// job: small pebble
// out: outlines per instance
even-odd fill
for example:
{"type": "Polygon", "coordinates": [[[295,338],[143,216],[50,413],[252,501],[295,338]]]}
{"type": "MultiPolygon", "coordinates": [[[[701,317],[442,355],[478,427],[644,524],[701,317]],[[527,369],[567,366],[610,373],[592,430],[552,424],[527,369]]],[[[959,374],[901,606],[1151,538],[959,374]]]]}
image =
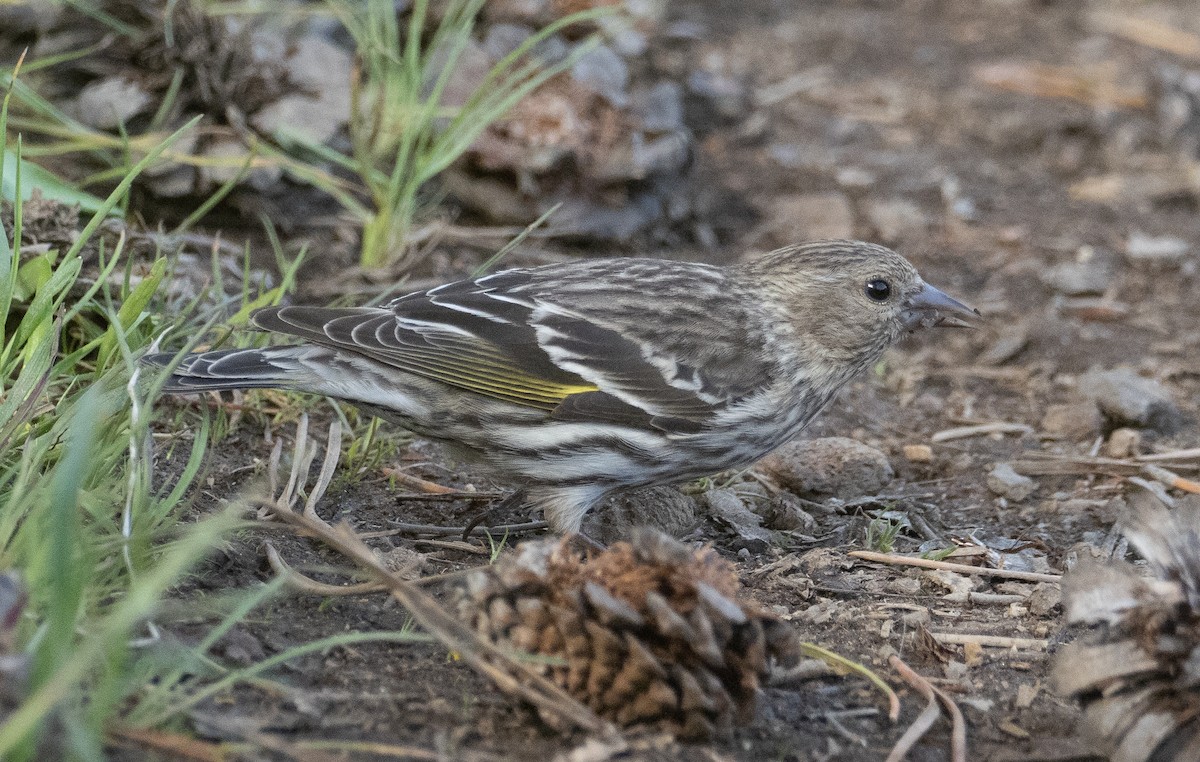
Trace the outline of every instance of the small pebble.
{"type": "Polygon", "coordinates": [[[1138,454],[1142,438],[1141,432],[1136,429],[1124,427],[1115,430],[1111,433],[1105,447],[1105,452],[1108,457],[1115,458],[1126,458],[1138,454]]]}
{"type": "Polygon", "coordinates": [[[1127,239],[1125,254],[1131,260],[1147,262],[1171,262],[1181,260],[1187,256],[1191,248],[1185,240],[1172,236],[1151,236],[1136,230],[1127,239]]]}
{"type": "Polygon", "coordinates": [[[1017,502],[1024,500],[1034,492],[1037,486],[1033,479],[1017,473],[1009,463],[997,463],[987,477],[987,485],[992,492],[1004,498],[1017,502]]]}
{"type": "Polygon", "coordinates": [[[927,463],[933,461],[933,450],[929,445],[921,444],[910,444],[903,446],[902,450],[906,459],[912,462],[927,463]]]}
{"type": "Polygon", "coordinates": [[[1117,424],[1151,429],[1164,433],[1172,433],[1182,427],[1182,415],[1173,400],[1169,391],[1158,381],[1141,376],[1129,368],[1091,371],[1080,377],[1077,389],[1082,396],[1094,402],[1105,416],[1117,424]]]}

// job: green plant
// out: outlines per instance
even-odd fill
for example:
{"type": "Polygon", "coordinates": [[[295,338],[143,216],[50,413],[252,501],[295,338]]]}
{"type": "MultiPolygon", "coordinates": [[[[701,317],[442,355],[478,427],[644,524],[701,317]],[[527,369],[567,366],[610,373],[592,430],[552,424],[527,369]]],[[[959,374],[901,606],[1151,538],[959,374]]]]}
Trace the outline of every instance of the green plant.
{"type": "MultiPolygon", "coordinates": [[[[0,759],[24,760],[58,752],[74,759],[102,759],[106,726],[143,689],[147,662],[128,645],[136,629],[151,617],[168,592],[237,522],[229,511],[181,529],[176,517],[189,487],[199,473],[209,434],[207,419],[202,421],[175,482],[161,490],[153,487],[148,398],[155,393],[155,379],[146,379],[134,356],[164,328],[157,293],[171,266],[161,255],[134,278],[123,236],[109,248],[96,234],[102,221],[122,202],[135,178],[193,123],[156,145],[128,170],[66,250],[21,249],[24,198],[29,176],[20,138],[0,144],[0,163],[13,205],[11,231],[0,225],[0,318],[7,328],[0,349],[0,569],[18,569],[30,601],[14,634],[30,673],[20,705],[0,719],[0,759]],[[96,250],[100,270],[82,278],[87,247],[96,250]]],[[[0,135],[7,136],[12,79],[0,109],[0,135]]]]}
{"type": "Polygon", "coordinates": [[[577,46],[575,54],[554,64],[543,64],[530,54],[534,47],[567,26],[599,16],[605,9],[573,14],[543,28],[494,65],[462,106],[453,109],[445,103],[446,88],[472,38],[475,20],[485,0],[448,0],[439,7],[440,15],[431,33],[425,29],[430,17],[429,0],[414,0],[403,35],[392,0],[327,0],[354,39],[361,64],[361,80],[355,83],[350,128],[352,150],[347,157],[314,145],[308,147],[359,176],[370,200],[370,206],[357,208],[364,224],[360,262],[371,268],[396,260],[406,264],[414,251],[405,245],[421,206],[420,194],[429,182],[464,154],[484,130],[534,89],[571,66],[588,45],[577,46]]]}
{"type": "Polygon", "coordinates": [[[865,542],[869,550],[884,553],[891,553],[894,549],[896,540],[904,526],[904,522],[886,518],[874,518],[867,524],[865,542]]]}

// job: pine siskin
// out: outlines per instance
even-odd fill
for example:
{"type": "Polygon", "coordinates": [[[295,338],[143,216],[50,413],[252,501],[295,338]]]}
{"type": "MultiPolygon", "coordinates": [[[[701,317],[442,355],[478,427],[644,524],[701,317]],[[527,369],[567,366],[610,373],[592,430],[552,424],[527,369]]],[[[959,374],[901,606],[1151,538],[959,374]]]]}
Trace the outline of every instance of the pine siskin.
{"type": "MultiPolygon", "coordinates": [[[[382,307],[350,308],[278,307],[259,310],[251,317],[257,327],[305,339],[301,345],[207,352],[185,356],[165,386],[172,393],[271,387],[317,393],[345,400],[425,437],[449,443],[502,476],[523,484],[522,500],[542,509],[553,530],[577,532],[587,511],[609,492],[623,488],[678,482],[748,465],[797,435],[849,379],[874,364],[888,346],[918,327],[964,323],[979,314],[924,282],[909,262],[886,247],[854,241],[824,241],[782,248],[754,261],[726,267],[647,259],[620,258],[515,269],[403,296],[382,307]]],[[[151,364],[169,365],[172,354],[148,355],[151,364]]]]}

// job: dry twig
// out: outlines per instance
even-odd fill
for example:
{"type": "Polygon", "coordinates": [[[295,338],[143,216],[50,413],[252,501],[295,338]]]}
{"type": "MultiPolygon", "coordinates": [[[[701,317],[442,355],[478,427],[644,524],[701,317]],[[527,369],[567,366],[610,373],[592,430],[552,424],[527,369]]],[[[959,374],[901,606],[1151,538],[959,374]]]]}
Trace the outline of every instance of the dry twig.
{"type": "Polygon", "coordinates": [[[926,706],[893,747],[885,762],[902,762],[912,748],[928,731],[940,715],[937,697],[931,685],[896,656],[889,656],[889,663],[905,681],[922,695],[927,701],[926,706]]]}
{"type": "Polygon", "coordinates": [[[852,551],[847,554],[854,558],[888,564],[905,565],[931,569],[937,569],[969,575],[997,577],[1026,581],[1045,582],[1061,582],[1061,575],[981,567],[938,561],[930,559],[869,551],[852,551]]]}

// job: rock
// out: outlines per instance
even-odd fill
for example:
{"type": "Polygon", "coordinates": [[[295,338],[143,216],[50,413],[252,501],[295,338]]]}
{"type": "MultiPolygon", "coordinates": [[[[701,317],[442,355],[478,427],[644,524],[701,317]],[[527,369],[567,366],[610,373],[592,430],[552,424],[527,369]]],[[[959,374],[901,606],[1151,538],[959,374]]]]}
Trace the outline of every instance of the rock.
{"type": "Polygon", "coordinates": [[[872,172],[863,168],[850,166],[838,169],[835,175],[836,182],[844,189],[852,191],[865,191],[875,185],[877,178],[872,172]]]}
{"type": "Polygon", "coordinates": [[[1113,431],[1105,445],[1105,454],[1112,458],[1127,458],[1138,454],[1142,438],[1141,432],[1136,429],[1122,427],[1113,431]]]}
{"type": "Polygon", "coordinates": [[[786,493],[782,493],[771,498],[765,509],[760,509],[766,526],[770,529],[784,531],[797,531],[810,532],[814,530],[816,522],[813,516],[802,508],[794,497],[786,493]]]}
{"type": "Polygon", "coordinates": [[[525,25],[502,23],[497,23],[488,27],[483,43],[483,49],[493,61],[498,61],[511,53],[522,45],[528,38],[534,34],[534,29],[525,25]]]}
{"type": "MultiPolygon", "coordinates": [[[[202,182],[201,187],[206,188],[233,180],[241,173],[246,162],[250,156],[250,152],[242,142],[232,135],[223,135],[217,137],[205,145],[201,153],[208,159],[214,160],[198,167],[198,172],[202,182]]],[[[249,170],[245,178],[246,183],[257,190],[265,191],[280,181],[283,175],[283,166],[274,162],[269,162],[249,170]]]]}
{"type": "Polygon", "coordinates": [[[765,550],[772,540],[772,533],[761,526],[761,518],[747,507],[743,502],[731,489],[714,489],[704,493],[703,499],[711,516],[732,528],[740,540],[742,547],[758,552],[765,550]]]}
{"type": "Polygon", "coordinates": [[[1048,616],[1057,607],[1061,605],[1061,586],[1057,583],[1042,582],[1037,585],[1030,596],[1028,602],[1030,613],[1035,616],[1042,617],[1048,616]]]}
{"type": "Polygon", "coordinates": [[[1063,294],[1073,296],[1104,293],[1111,283],[1116,271],[1115,257],[1105,251],[1089,246],[1081,246],[1076,253],[1074,260],[1056,265],[1043,272],[1040,277],[1046,285],[1063,294]]]}
{"type": "Polygon", "coordinates": [[[283,96],[256,112],[250,121],[258,130],[270,135],[281,133],[296,136],[315,144],[322,144],[330,140],[348,121],[352,104],[350,89],[353,69],[353,59],[347,51],[325,39],[309,35],[297,41],[285,62],[289,81],[297,88],[297,92],[283,96]]]}
{"type": "Polygon", "coordinates": [[[737,121],[746,116],[751,110],[750,92],[745,83],[735,77],[709,70],[696,70],[689,74],[686,81],[687,91],[694,100],[703,104],[708,111],[727,121],[737,121]]]}
{"type": "Polygon", "coordinates": [[[14,39],[31,34],[42,35],[52,28],[57,22],[65,9],[65,4],[54,0],[12,0],[0,4],[0,27],[5,38],[14,39]]]}
{"type": "Polygon", "coordinates": [[[113,76],[91,82],[80,90],[72,110],[77,119],[87,125],[102,130],[112,129],[126,123],[133,117],[148,109],[151,103],[152,97],[141,85],[119,76],[113,76]]]}
{"type": "Polygon", "coordinates": [[[987,477],[987,485],[992,492],[1015,502],[1019,502],[1030,496],[1035,490],[1037,486],[1033,479],[1017,473],[1009,463],[997,463],[987,477]]]}
{"type": "Polygon", "coordinates": [[[922,444],[910,444],[903,446],[902,451],[906,459],[911,462],[920,463],[927,463],[932,462],[934,456],[932,448],[928,445],[922,444]]]}
{"type": "Polygon", "coordinates": [[[1127,367],[1108,370],[1092,370],[1080,377],[1077,391],[1084,397],[1094,402],[1103,414],[1114,423],[1155,430],[1164,433],[1172,433],[1182,426],[1181,414],[1167,389],[1156,380],[1140,376],[1127,367]]]}
{"type": "Polygon", "coordinates": [[[921,591],[921,583],[920,579],[910,576],[903,576],[889,581],[885,586],[885,590],[890,593],[909,597],[919,595],[921,591]]]}
{"type": "MultiPolygon", "coordinates": [[[[493,61],[481,44],[470,39],[453,63],[453,68],[441,93],[441,103],[449,108],[460,107],[466,104],[486,79],[493,65],[493,61]]],[[[452,52],[451,43],[445,42],[429,54],[428,73],[422,88],[428,93],[440,77],[452,52]]]]}
{"type": "Polygon", "coordinates": [[[849,200],[841,193],[814,193],[779,197],[775,199],[768,214],[767,226],[776,243],[782,244],[821,239],[839,239],[852,238],[854,231],[854,214],[849,200]]]}
{"type": "Polygon", "coordinates": [[[643,129],[653,132],[672,132],[684,129],[682,88],[678,84],[663,80],[651,87],[634,89],[631,94],[631,113],[640,120],[643,129]]]}
{"type": "Polygon", "coordinates": [[[1047,406],[1040,425],[1041,432],[1075,441],[1092,437],[1099,431],[1102,422],[1099,411],[1094,403],[1084,401],[1062,404],[1055,404],[1047,406]]]}
{"type": "Polygon", "coordinates": [[[692,529],[697,521],[697,501],[673,487],[659,486],[621,492],[608,498],[590,512],[583,525],[583,533],[602,543],[609,544],[630,538],[633,527],[653,527],[673,537],[680,537],[692,529]]]}
{"type": "Polygon", "coordinates": [[[627,87],[629,79],[628,67],[624,60],[610,48],[604,45],[599,45],[584,54],[576,60],[571,70],[571,75],[576,82],[604,98],[614,106],[623,107],[628,101],[627,87]]]}
{"type": "Polygon", "coordinates": [[[1131,233],[1126,243],[1125,255],[1131,260],[1142,262],[1175,262],[1184,259],[1189,253],[1191,248],[1185,240],[1172,236],[1157,236],[1153,237],[1139,231],[1131,233]]]}
{"type": "Polygon", "coordinates": [[[820,439],[795,441],[780,447],[761,461],[758,468],[797,494],[831,495],[843,499],[876,494],[894,478],[894,472],[885,454],[874,448],[849,438],[833,437],[820,439]]]}
{"type": "Polygon", "coordinates": [[[922,232],[928,223],[925,213],[917,204],[904,198],[868,200],[865,206],[865,217],[882,242],[890,245],[898,242],[909,236],[922,232]]]}

